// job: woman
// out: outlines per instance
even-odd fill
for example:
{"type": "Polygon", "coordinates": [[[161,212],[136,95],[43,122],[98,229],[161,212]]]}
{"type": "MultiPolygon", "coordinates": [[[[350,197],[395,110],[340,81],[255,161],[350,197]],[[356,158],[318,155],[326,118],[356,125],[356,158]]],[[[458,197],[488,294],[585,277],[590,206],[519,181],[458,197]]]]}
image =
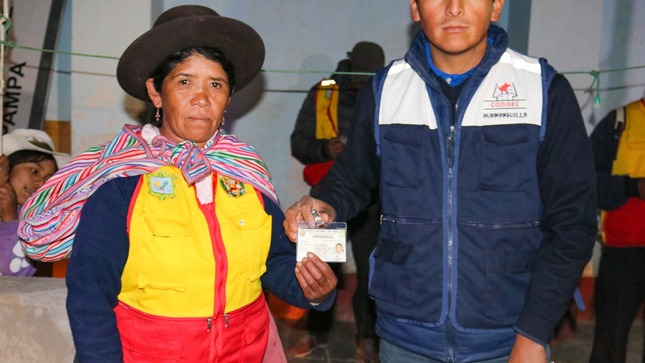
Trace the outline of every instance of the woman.
{"type": "Polygon", "coordinates": [[[70,253],[71,241],[75,241],[67,276],[68,295],[67,308],[79,362],[261,362],[267,345],[270,315],[262,294],[265,288],[297,307],[327,309],[335,297],[336,280],[330,267],[313,254],[296,263],[294,246],[287,239],[281,226],[284,218],[264,163],[252,149],[220,129],[232,93],[248,84],[258,74],[264,58],[264,46],[258,34],[247,25],[200,6],[180,6],[164,12],[150,29],[127,47],[117,66],[117,78],[124,91],[155,106],[155,125],[128,126],[110,143],[82,154],[42,189],[53,201],[47,206],[29,205],[21,230],[28,252],[45,260],[70,253]],[[49,232],[57,234],[52,241],[39,239],[49,232]]]}

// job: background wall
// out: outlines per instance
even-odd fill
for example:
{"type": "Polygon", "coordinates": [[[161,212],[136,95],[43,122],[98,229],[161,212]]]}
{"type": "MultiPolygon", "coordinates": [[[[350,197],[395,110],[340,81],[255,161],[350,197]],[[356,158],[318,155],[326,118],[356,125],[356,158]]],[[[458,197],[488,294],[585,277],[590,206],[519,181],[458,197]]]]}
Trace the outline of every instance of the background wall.
{"type": "Polygon", "coordinates": [[[645,22],[637,18],[639,14],[645,14],[645,1],[633,0],[569,0],[565,1],[551,0],[541,0],[532,2],[531,17],[531,30],[529,36],[529,54],[543,56],[561,72],[565,74],[574,87],[589,131],[612,109],[645,96],[645,22]],[[598,90],[588,91],[594,79],[588,72],[592,70],[600,71],[598,90]]]}
{"type": "MultiPolygon", "coordinates": [[[[72,154],[78,154],[88,147],[108,140],[126,123],[136,123],[144,104],[129,97],[120,89],[114,76],[118,58],[130,42],[149,28],[157,15],[166,9],[180,4],[193,3],[212,7],[222,15],[239,19],[253,26],[263,37],[267,51],[263,71],[250,86],[235,95],[227,115],[227,128],[242,140],[255,146],[268,163],[284,209],[309,190],[301,178],[302,165],[290,156],[289,136],[307,89],[318,80],[330,73],[357,41],[366,40],[378,43],[383,47],[388,62],[403,55],[416,28],[409,19],[409,1],[373,0],[291,0],[269,1],[239,0],[205,0],[183,1],[142,0],[134,1],[67,0],[58,48],[64,51],[102,57],[57,54],[46,118],[50,120],[71,120],[72,154]]],[[[576,90],[589,131],[610,109],[645,95],[645,69],[639,68],[628,71],[616,71],[622,68],[645,66],[645,22],[636,22],[636,14],[645,14],[645,2],[638,0],[542,0],[538,1],[506,0],[506,12],[501,25],[512,30],[511,42],[517,49],[547,58],[558,70],[566,74],[576,90]],[[600,94],[586,92],[592,84],[591,70],[600,70],[600,94]],[[594,99],[598,94],[601,102],[594,106],[594,99]]]]}

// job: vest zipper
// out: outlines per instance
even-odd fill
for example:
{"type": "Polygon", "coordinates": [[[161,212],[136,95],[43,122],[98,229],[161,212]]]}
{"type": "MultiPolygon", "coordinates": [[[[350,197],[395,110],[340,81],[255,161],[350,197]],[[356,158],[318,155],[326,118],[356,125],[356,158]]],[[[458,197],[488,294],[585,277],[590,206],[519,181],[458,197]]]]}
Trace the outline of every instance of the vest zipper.
{"type": "Polygon", "coordinates": [[[453,234],[454,232],[452,227],[453,217],[452,213],[453,211],[453,176],[454,154],[454,126],[450,126],[450,133],[448,138],[447,151],[446,150],[448,166],[448,193],[447,197],[448,219],[448,265],[449,267],[448,292],[450,298],[452,295],[452,282],[453,250],[453,234]]]}
{"type": "Polygon", "coordinates": [[[212,320],[210,317],[206,319],[207,323],[207,332],[209,333],[211,332],[212,324],[212,320]]]}
{"type": "Polygon", "coordinates": [[[538,227],[541,222],[537,220],[530,221],[507,223],[493,223],[471,222],[462,222],[459,224],[482,229],[498,230],[519,229],[531,228],[538,227]]]}
{"type": "Polygon", "coordinates": [[[446,153],[449,170],[450,171],[454,163],[454,145],[455,141],[454,137],[454,126],[450,126],[450,131],[446,148],[446,153]]]}
{"type": "Polygon", "coordinates": [[[456,362],[454,353],[455,337],[454,327],[451,321],[450,317],[447,317],[446,322],[446,329],[448,354],[448,363],[452,363],[456,362]]]}
{"type": "Polygon", "coordinates": [[[450,126],[450,133],[448,139],[447,152],[446,150],[448,164],[447,179],[448,183],[447,200],[447,214],[448,222],[447,254],[448,276],[447,283],[449,304],[450,308],[449,311],[452,311],[453,279],[452,273],[453,269],[453,252],[454,232],[452,227],[453,223],[453,191],[452,193],[453,185],[454,142],[454,126],[450,126]]]}
{"type": "MultiPolygon", "coordinates": [[[[453,177],[455,158],[455,131],[456,117],[458,109],[458,101],[454,107],[451,124],[446,147],[446,155],[448,167],[447,174],[447,181],[448,185],[447,194],[447,221],[448,225],[447,232],[447,264],[448,268],[447,272],[448,276],[447,282],[448,310],[447,324],[446,329],[451,330],[452,326],[450,318],[452,312],[454,308],[452,301],[453,293],[453,267],[454,261],[453,257],[454,249],[453,210],[454,194],[453,196],[454,182],[453,177]]],[[[448,333],[448,362],[454,362],[454,336],[448,333]]]]}

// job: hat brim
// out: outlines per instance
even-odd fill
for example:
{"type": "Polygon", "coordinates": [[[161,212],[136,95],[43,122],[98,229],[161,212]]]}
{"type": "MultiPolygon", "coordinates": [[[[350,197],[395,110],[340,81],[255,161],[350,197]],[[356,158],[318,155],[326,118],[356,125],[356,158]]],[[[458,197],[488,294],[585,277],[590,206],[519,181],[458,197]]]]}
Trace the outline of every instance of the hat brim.
{"type": "Polygon", "coordinates": [[[180,50],[195,47],[211,47],[220,49],[231,61],[234,67],[236,80],[235,91],[239,91],[254,79],[261,69],[265,55],[264,43],[258,33],[248,25],[235,19],[218,16],[194,16],[185,18],[180,18],[157,25],[136,39],[124,52],[117,65],[117,79],[120,85],[128,94],[143,101],[150,102],[145,84],[147,80],[162,61],[171,54],[180,50]]]}
{"type": "MultiPolygon", "coordinates": [[[[16,135],[16,134],[21,134],[25,131],[31,132],[31,130],[14,130],[14,132],[2,136],[2,146],[3,148],[2,153],[8,156],[17,151],[24,150],[32,150],[52,155],[56,161],[57,167],[60,169],[71,161],[72,157],[68,154],[54,151],[41,147],[28,141],[23,137],[16,135]]],[[[43,132],[41,131],[33,131],[36,132],[43,132]]]]}
{"type": "Polygon", "coordinates": [[[70,155],[62,153],[55,152],[51,154],[53,155],[53,156],[56,161],[58,169],[60,169],[67,165],[71,160],[72,158],[70,155]]]}

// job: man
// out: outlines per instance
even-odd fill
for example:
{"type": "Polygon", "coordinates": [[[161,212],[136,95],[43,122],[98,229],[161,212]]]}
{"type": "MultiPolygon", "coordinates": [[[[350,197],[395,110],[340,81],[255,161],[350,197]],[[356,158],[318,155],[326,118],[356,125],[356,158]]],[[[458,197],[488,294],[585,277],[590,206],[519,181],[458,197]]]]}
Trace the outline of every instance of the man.
{"type": "MultiPolygon", "coordinates": [[[[382,47],[372,42],[362,41],[355,44],[347,58],[340,61],[335,73],[315,84],[308,93],[300,109],[291,138],[291,147],[292,155],[305,165],[303,173],[304,179],[310,186],[315,187],[325,175],[343,149],[349,132],[351,117],[359,90],[372,78],[372,74],[384,66],[385,59],[382,47]]],[[[356,267],[356,289],[352,299],[352,305],[356,326],[357,359],[362,362],[375,362],[378,357],[378,338],[375,331],[376,314],[373,302],[368,295],[369,255],[376,245],[378,235],[380,212],[377,193],[374,189],[369,205],[355,217],[348,221],[348,231],[356,267]]],[[[289,351],[289,355],[296,358],[308,356],[316,347],[323,347],[327,345],[335,311],[332,309],[322,312],[312,310],[308,312],[307,323],[307,332],[289,351]]],[[[330,264],[338,279],[342,279],[341,264],[330,264]]]]}
{"type": "Polygon", "coordinates": [[[614,363],[625,362],[630,328],[645,298],[645,223],[645,149],[641,146],[645,139],[645,98],[630,103],[611,112],[598,124],[591,136],[591,140],[597,175],[598,195],[598,206],[601,210],[603,246],[598,274],[595,285],[595,298],[596,320],[594,343],[590,363],[614,363]]]}
{"type": "Polygon", "coordinates": [[[500,19],[504,0],[410,0],[411,16],[423,26],[405,56],[376,74],[372,86],[359,94],[348,143],[325,179],[318,185],[314,198],[304,197],[286,211],[285,229],[292,240],[296,240],[298,220],[312,221],[311,208],[316,209],[324,221],[350,218],[368,202],[370,187],[380,184],[382,222],[379,239],[371,266],[370,293],[377,303],[377,333],[381,337],[380,354],[381,362],[547,362],[549,340],[573,295],[582,272],[591,255],[597,227],[595,212],[595,177],[590,144],[573,90],[565,78],[542,60],[522,55],[507,48],[507,33],[490,23],[500,19]]]}

